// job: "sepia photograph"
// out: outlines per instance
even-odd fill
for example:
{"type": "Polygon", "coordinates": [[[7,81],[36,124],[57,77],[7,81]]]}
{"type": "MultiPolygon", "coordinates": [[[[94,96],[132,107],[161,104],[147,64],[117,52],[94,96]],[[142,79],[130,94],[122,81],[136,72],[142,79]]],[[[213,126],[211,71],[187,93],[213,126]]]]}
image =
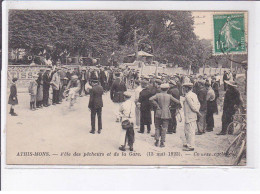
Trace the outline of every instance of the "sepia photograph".
{"type": "Polygon", "coordinates": [[[6,165],[75,165],[98,166],[247,166],[247,81],[248,59],[248,12],[243,10],[233,11],[216,10],[212,11],[147,10],[52,10],[8,9],[8,58],[6,92],[6,119],[6,165]]]}

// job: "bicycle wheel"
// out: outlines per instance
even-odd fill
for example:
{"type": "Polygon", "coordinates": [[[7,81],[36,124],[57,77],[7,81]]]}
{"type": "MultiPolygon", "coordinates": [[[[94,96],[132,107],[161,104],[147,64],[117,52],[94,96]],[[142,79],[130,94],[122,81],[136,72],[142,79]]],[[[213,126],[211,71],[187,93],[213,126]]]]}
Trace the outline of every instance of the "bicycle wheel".
{"type": "Polygon", "coordinates": [[[243,150],[244,150],[245,142],[245,133],[243,132],[241,132],[234,140],[226,151],[226,156],[230,158],[230,163],[233,165],[238,165],[234,163],[240,163],[237,161],[240,161],[241,159],[239,160],[239,159],[241,155],[243,150]]]}
{"type": "Polygon", "coordinates": [[[238,165],[240,162],[246,151],[246,141],[244,140],[242,140],[241,148],[240,149],[236,159],[235,160],[233,164],[234,165],[238,165]]]}
{"type": "Polygon", "coordinates": [[[236,121],[231,122],[228,126],[227,129],[228,134],[231,134],[236,135],[240,133],[242,128],[243,128],[243,123],[236,121]]]}

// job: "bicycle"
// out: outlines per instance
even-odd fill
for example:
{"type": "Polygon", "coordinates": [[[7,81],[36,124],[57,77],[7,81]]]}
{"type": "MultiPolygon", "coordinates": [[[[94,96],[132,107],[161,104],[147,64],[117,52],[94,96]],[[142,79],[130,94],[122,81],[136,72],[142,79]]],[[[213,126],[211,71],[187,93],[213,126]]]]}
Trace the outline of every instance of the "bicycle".
{"type": "Polygon", "coordinates": [[[227,156],[231,156],[232,158],[232,162],[231,160],[232,165],[238,165],[241,161],[244,155],[246,158],[246,148],[247,144],[246,135],[246,122],[245,125],[243,125],[235,139],[233,140],[225,152],[226,157],[227,156]]]}
{"type": "Polygon", "coordinates": [[[246,114],[242,114],[240,109],[238,109],[236,115],[235,113],[232,117],[232,122],[228,125],[227,129],[227,133],[233,135],[231,134],[236,135],[240,133],[242,129],[246,127],[246,114]]]}

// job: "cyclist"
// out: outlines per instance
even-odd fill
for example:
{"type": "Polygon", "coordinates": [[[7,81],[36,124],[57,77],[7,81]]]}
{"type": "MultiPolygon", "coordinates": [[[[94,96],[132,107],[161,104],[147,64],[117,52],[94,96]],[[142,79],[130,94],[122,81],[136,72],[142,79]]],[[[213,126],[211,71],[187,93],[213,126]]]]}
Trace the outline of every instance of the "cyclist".
{"type": "Polygon", "coordinates": [[[77,96],[79,96],[79,92],[81,88],[80,80],[79,80],[77,75],[73,75],[66,88],[66,91],[64,92],[68,93],[68,98],[66,99],[70,101],[69,109],[70,108],[74,105],[74,104],[76,100],[77,96]]]}

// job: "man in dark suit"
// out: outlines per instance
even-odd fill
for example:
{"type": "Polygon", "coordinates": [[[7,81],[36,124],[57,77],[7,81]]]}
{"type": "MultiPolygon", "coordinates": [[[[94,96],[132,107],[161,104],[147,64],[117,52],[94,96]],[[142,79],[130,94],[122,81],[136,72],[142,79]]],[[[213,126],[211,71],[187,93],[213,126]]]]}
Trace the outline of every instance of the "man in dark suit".
{"type": "Polygon", "coordinates": [[[48,68],[43,75],[43,106],[45,107],[49,106],[48,100],[49,98],[49,91],[51,79],[50,70],[50,68],[48,68]]]}
{"type": "MultiPolygon", "coordinates": [[[[171,115],[171,119],[169,121],[168,129],[167,133],[170,134],[176,133],[177,124],[176,115],[177,109],[181,108],[181,106],[176,104],[177,103],[171,103],[170,109],[171,115]]],[[[175,81],[173,80],[172,79],[169,83],[170,87],[167,93],[171,95],[178,100],[180,100],[180,93],[177,85],[175,81]]]]}
{"type": "Polygon", "coordinates": [[[120,103],[124,101],[124,97],[123,93],[127,90],[125,82],[124,82],[120,76],[120,73],[118,72],[116,73],[115,74],[116,78],[111,87],[110,94],[111,100],[116,103],[120,103]]]}
{"type": "Polygon", "coordinates": [[[144,133],[145,128],[144,130],[145,124],[147,127],[147,133],[150,133],[152,120],[151,115],[151,104],[149,100],[150,97],[154,95],[153,94],[150,89],[150,86],[148,81],[143,80],[141,83],[141,85],[143,89],[140,93],[138,102],[140,103],[140,131],[137,132],[140,133],[144,133]]]}
{"type": "Polygon", "coordinates": [[[102,67],[100,70],[100,80],[101,86],[102,86],[104,90],[106,90],[107,80],[107,76],[104,69],[102,67]]]}
{"type": "Polygon", "coordinates": [[[103,103],[102,96],[104,92],[103,87],[98,84],[98,80],[96,79],[97,80],[92,80],[92,88],[90,92],[90,96],[88,108],[91,110],[91,125],[92,129],[91,129],[90,133],[95,134],[95,121],[96,115],[97,113],[98,123],[98,132],[100,135],[102,128],[102,111],[103,103]]]}

